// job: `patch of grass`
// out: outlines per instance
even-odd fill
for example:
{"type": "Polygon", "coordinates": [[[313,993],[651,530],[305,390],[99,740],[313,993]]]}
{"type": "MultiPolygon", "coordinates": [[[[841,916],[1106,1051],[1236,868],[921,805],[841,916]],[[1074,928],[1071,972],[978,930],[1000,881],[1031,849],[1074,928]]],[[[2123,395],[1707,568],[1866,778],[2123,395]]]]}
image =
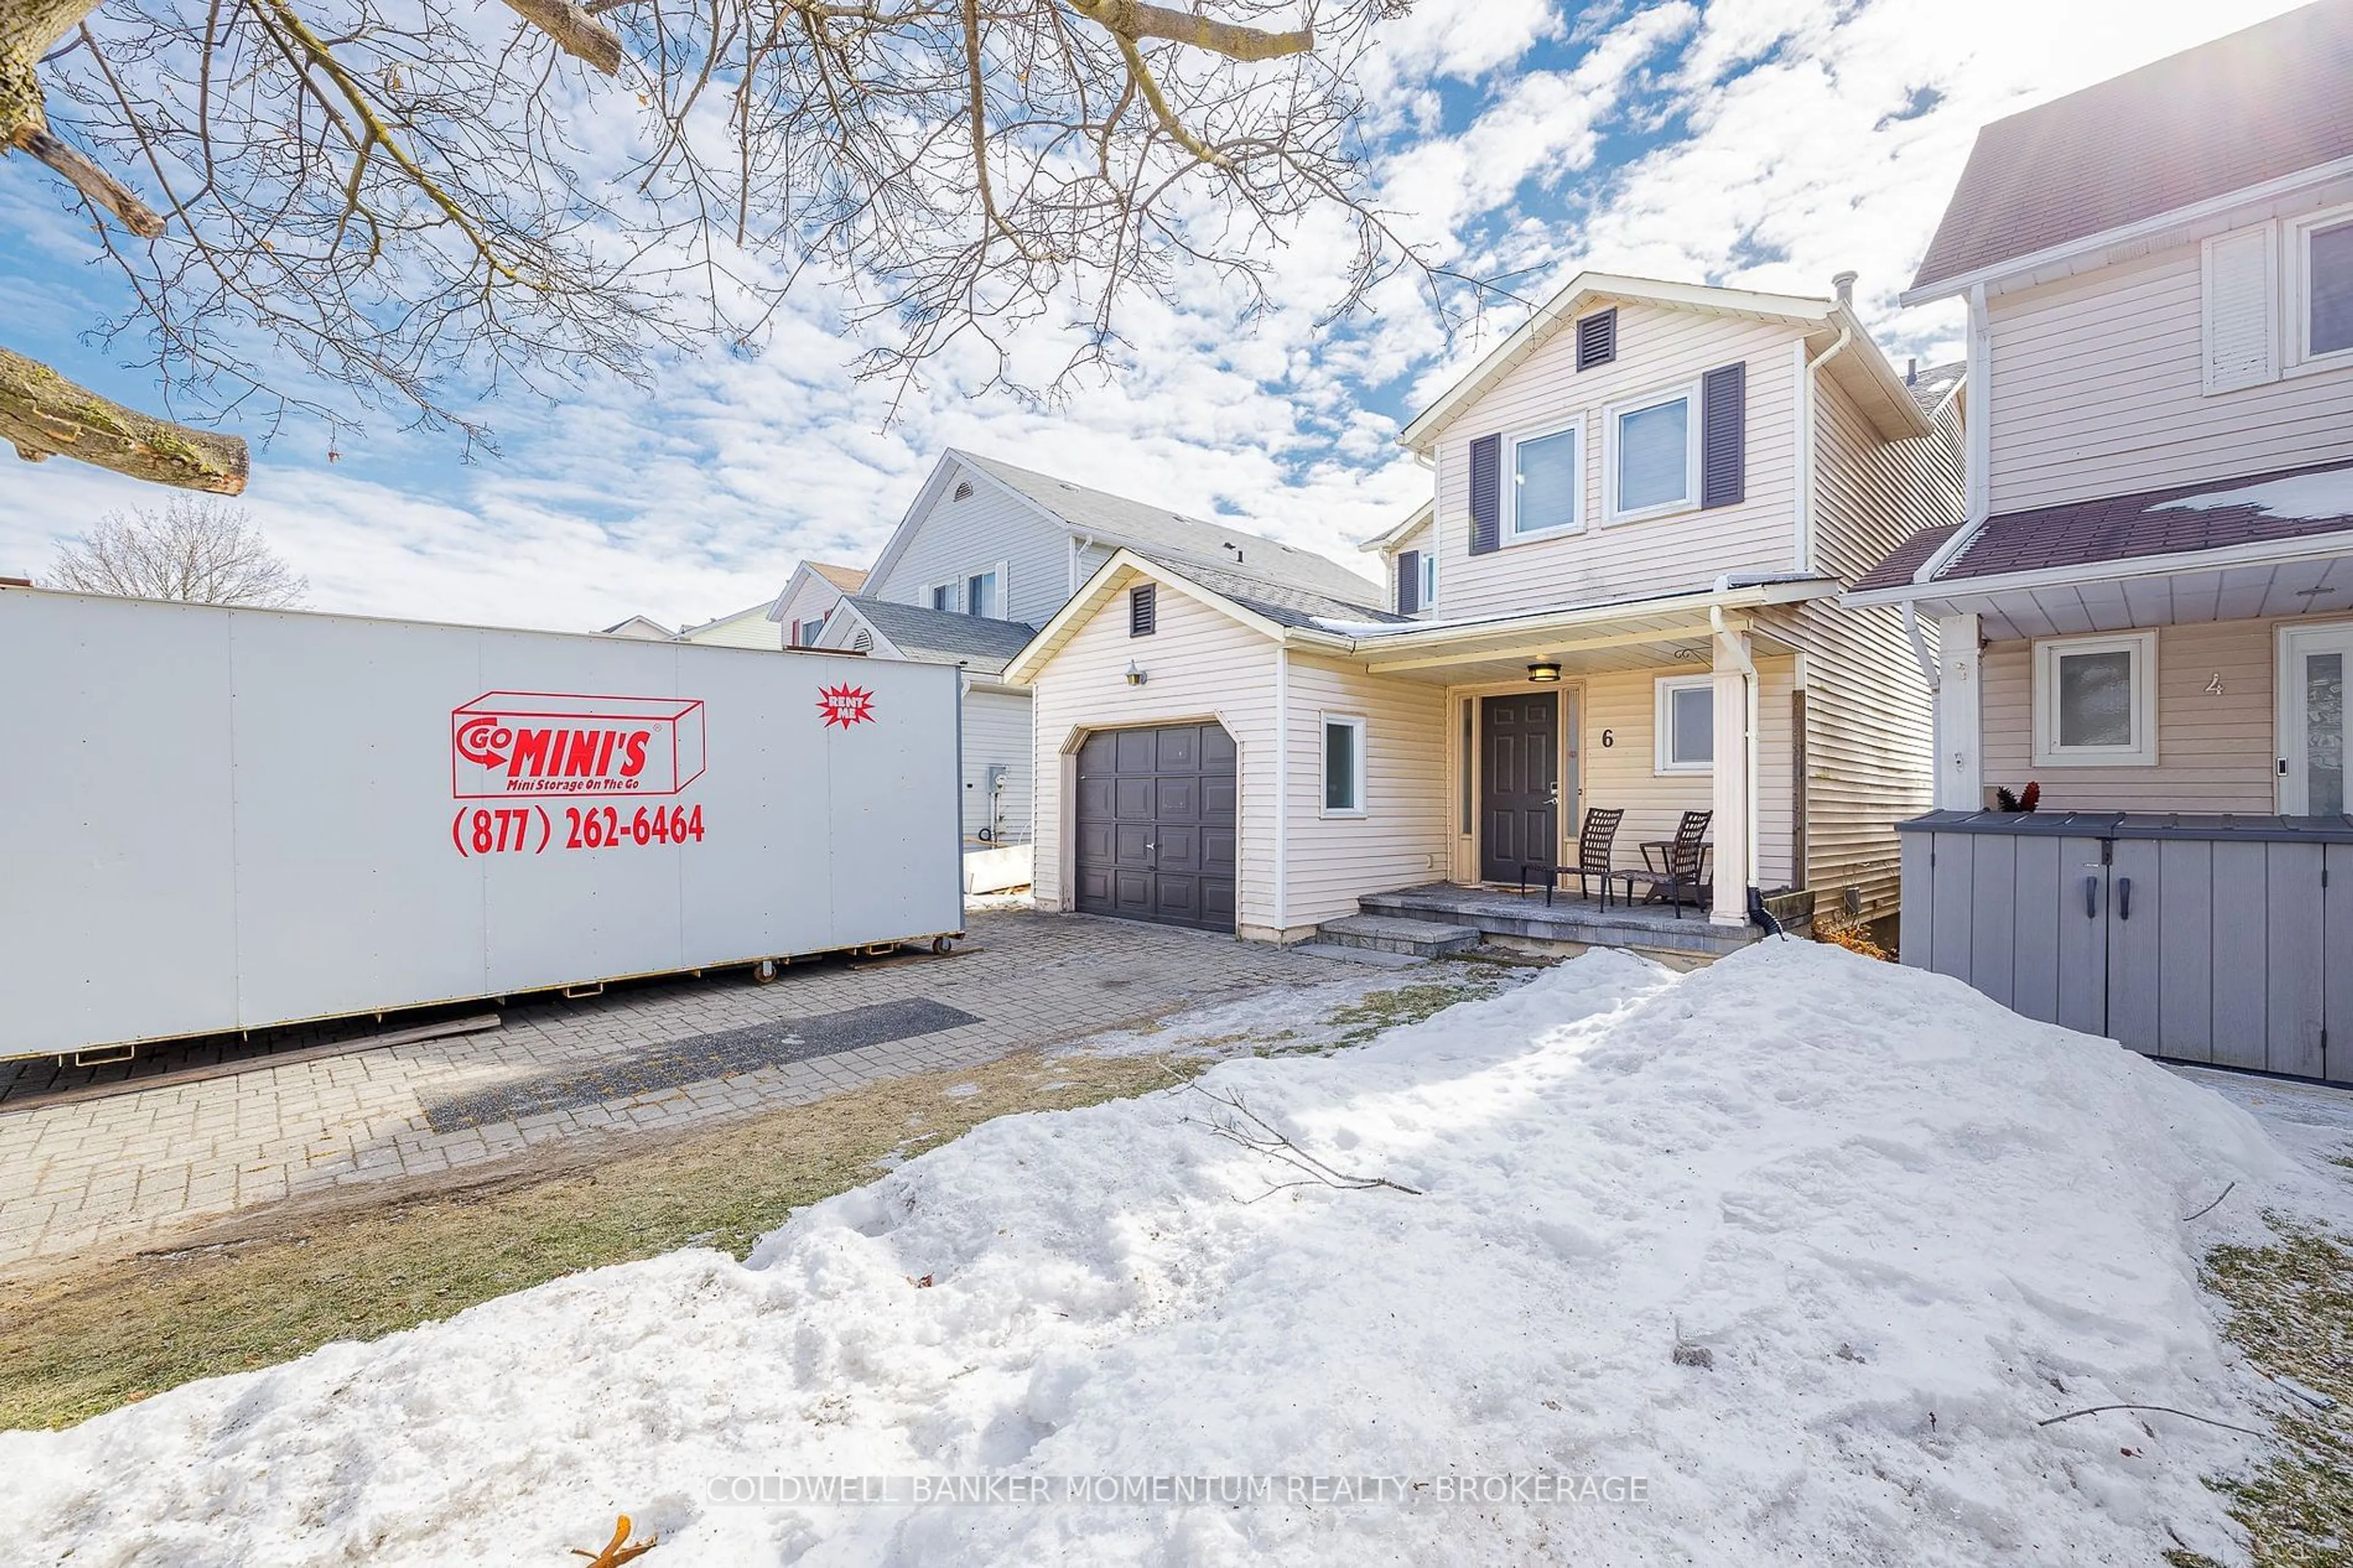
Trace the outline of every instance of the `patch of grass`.
{"type": "Polygon", "coordinates": [[[1312,1049],[1328,1051],[1364,1043],[1392,1028],[1420,1022],[1458,1004],[1483,999],[1502,988],[1495,981],[1481,978],[1417,983],[1371,994],[1361,1000],[1335,1008],[1324,1020],[1324,1025],[1344,1031],[1337,1037],[1312,1049]]]}
{"type": "Polygon", "coordinates": [[[384,1184],[280,1205],[184,1239],[174,1247],[7,1291],[0,1310],[0,1428],[61,1426],[192,1380],[290,1360],[332,1341],[378,1338],[579,1269],[634,1260],[699,1243],[742,1254],[797,1209],[876,1178],[880,1161],[920,1152],[1003,1113],[1086,1105],[1158,1089],[1207,1065],[1154,1057],[1053,1058],[1026,1052],[979,1067],[899,1079],[682,1136],[577,1142],[430,1180],[384,1184]]]}
{"type": "MultiPolygon", "coordinates": [[[[2275,1418],[2277,1446],[2261,1468],[2249,1479],[2214,1483],[2230,1500],[2230,1512],[2249,1532],[2257,1568],[2338,1568],[2353,1560],[2353,1244],[2270,1215],[2278,1242],[2263,1247],[2225,1246],[2208,1254],[2204,1280],[2231,1308],[2224,1331],[2262,1373],[2288,1377],[2337,1401],[2335,1409],[2322,1412],[2291,1400],[2275,1418]]],[[[2184,1552],[2167,1554],[2174,1568],[2207,1568],[2207,1559],[2184,1552]]]]}

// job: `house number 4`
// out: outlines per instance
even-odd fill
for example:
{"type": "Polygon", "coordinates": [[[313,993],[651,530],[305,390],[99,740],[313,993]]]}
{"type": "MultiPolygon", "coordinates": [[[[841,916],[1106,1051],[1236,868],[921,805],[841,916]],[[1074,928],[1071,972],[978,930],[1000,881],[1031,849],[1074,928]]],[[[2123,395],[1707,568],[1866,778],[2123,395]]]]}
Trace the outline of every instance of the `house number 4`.
{"type": "Polygon", "coordinates": [[[2221,677],[2219,671],[2215,671],[2205,689],[2208,694],[2219,696],[2225,694],[2221,677]]]}

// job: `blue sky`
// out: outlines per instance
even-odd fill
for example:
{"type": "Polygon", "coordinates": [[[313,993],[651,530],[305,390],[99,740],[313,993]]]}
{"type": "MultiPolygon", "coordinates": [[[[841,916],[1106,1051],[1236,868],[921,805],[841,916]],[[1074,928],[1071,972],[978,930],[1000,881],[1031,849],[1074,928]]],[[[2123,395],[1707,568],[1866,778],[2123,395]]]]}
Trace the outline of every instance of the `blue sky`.
{"type": "MultiPolygon", "coordinates": [[[[501,450],[468,464],[456,437],[408,431],[380,416],[331,464],[325,430],[291,423],[258,451],[246,505],[311,584],[312,608],[587,630],[640,611],[671,625],[705,619],[773,595],[799,558],[870,561],[944,446],[961,446],[1193,512],[1227,514],[1361,567],[1352,546],[1416,504],[1428,477],[1393,446],[1394,431],[1519,318],[1507,300],[1451,344],[1403,285],[1337,326],[1318,324],[1345,259],[1335,227],[1310,224],[1282,257],[1272,310],[1243,331],[1215,300],[1131,316],[1132,363],[1049,409],[967,394],[963,367],[948,361],[890,419],[889,388],[855,384],[826,298],[809,295],[755,356],[712,353],[668,364],[654,390],[592,384],[551,405],[512,395],[488,408],[501,450]]],[[[1373,78],[1383,204],[1447,262],[1537,300],[1582,267],[1818,294],[1850,267],[1876,336],[1896,361],[1957,357],[1958,320],[1948,306],[1903,312],[1895,306],[1980,123],[2293,7],[2284,0],[2243,0],[2226,7],[2169,0],[1726,0],[1566,6],[1543,0],[1425,0],[1387,32],[1373,78]]],[[[123,300],[46,174],[22,157],[0,160],[0,339],[135,405],[156,402],[149,374],[120,368],[141,346],[83,341],[123,300]]],[[[35,468],[0,455],[0,574],[41,574],[56,547],[111,509],[157,502],[161,493],[58,458],[35,468]]]]}

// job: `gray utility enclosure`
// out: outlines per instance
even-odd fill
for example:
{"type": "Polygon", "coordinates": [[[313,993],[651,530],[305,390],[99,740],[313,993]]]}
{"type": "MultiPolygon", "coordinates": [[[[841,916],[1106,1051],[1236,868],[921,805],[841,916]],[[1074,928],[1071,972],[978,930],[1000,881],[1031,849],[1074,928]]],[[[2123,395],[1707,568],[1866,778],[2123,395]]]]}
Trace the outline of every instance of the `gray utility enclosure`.
{"type": "Polygon", "coordinates": [[[2353,818],[2076,813],[1937,812],[1902,824],[1903,962],[1957,977],[2028,1017],[2111,1038],[2150,1056],[2353,1084],[2353,818]]]}

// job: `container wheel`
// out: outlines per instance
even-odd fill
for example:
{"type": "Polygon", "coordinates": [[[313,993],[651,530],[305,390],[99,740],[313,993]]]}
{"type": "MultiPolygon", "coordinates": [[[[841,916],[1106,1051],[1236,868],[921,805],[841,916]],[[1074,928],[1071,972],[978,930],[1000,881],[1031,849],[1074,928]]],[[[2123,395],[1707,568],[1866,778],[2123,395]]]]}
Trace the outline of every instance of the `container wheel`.
{"type": "Polygon", "coordinates": [[[938,936],[932,939],[931,951],[935,954],[945,954],[950,951],[952,939],[945,936],[938,936]]]}
{"type": "Polygon", "coordinates": [[[772,984],[779,978],[784,967],[775,959],[763,959],[750,965],[750,977],[754,984],[765,985],[772,984]]]}

